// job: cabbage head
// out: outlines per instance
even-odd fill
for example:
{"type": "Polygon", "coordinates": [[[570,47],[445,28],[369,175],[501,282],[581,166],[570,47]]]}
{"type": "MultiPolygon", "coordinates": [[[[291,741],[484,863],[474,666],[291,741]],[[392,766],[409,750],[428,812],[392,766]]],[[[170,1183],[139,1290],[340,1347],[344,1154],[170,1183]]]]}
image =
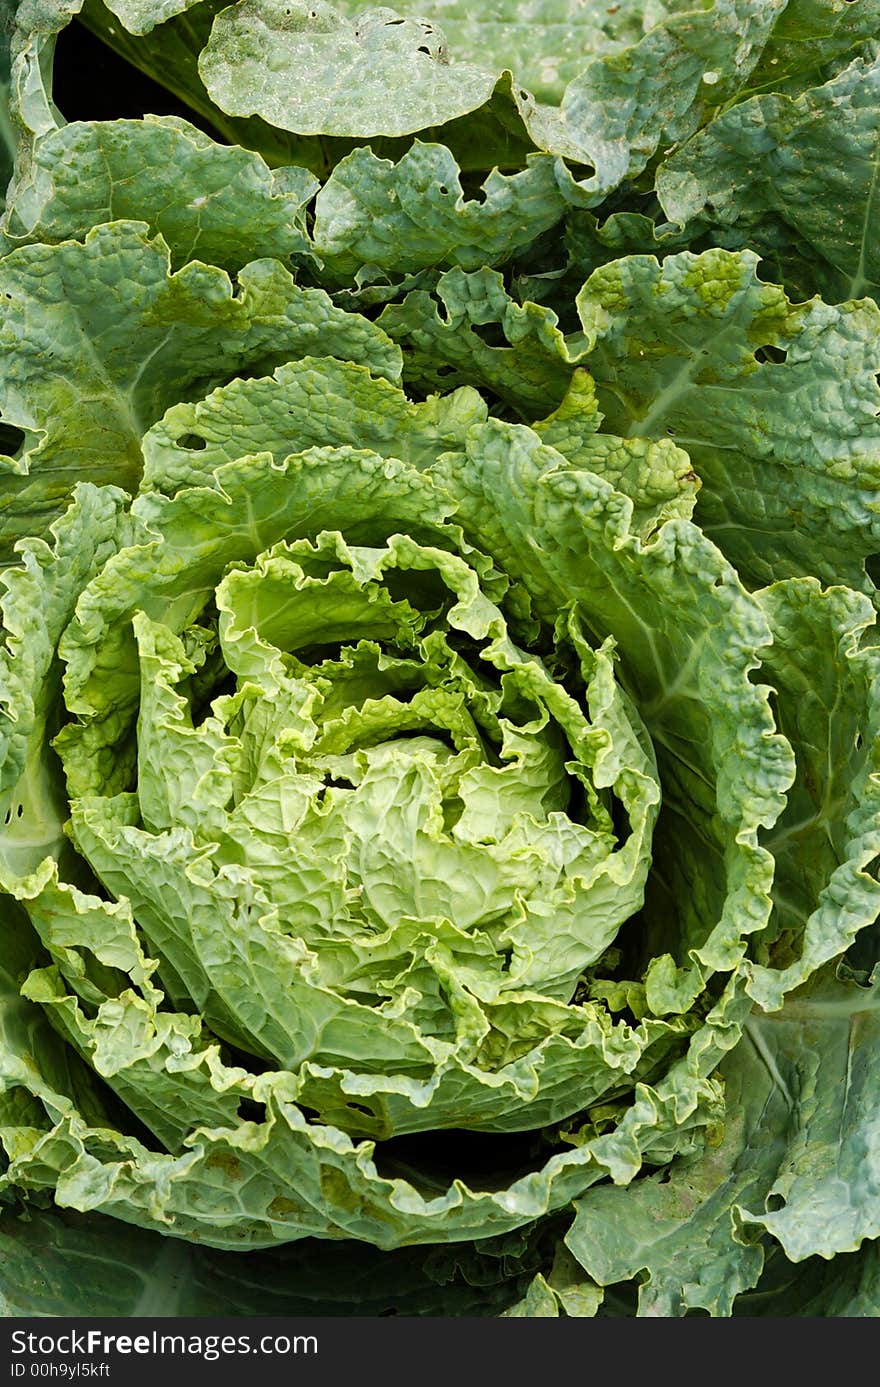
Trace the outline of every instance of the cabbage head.
{"type": "Polygon", "coordinates": [[[829,39],[807,95],[766,95],[729,36],[748,32],[754,63],[784,49],[783,2],[670,11],[645,33],[596,31],[591,68],[565,74],[566,97],[533,105],[479,65],[451,65],[431,25],[374,11],[354,37],[376,51],[368,80],[345,86],[356,53],[346,6],[213,5],[197,65],[191,52],[206,6],[139,0],[85,8],[85,22],[148,74],[177,53],[173,88],[226,144],[178,116],[66,121],[44,88],[53,45],[77,4],[24,3],[10,46],[13,175],[0,255],[0,616],[0,1244],[9,1269],[5,1312],[145,1314],[136,1266],[189,1266],[188,1287],[162,1313],[255,1313],[331,1313],[880,1314],[879,976],[880,668],[874,577],[880,542],[880,321],[865,248],[849,294],[838,293],[809,226],[783,234],[780,211],[743,197],[736,216],[707,185],[719,151],[748,122],[802,108],[835,109],[874,61],[871,33],[829,39]],[[656,112],[592,150],[586,133],[622,72],[621,51],[678,74],[665,163],[654,160],[656,112]],[[272,31],[288,65],[330,63],[335,84],[259,82],[262,34],[272,31]],[[717,45],[723,92],[695,94],[684,55],[699,26],[717,45]],[[60,1282],[80,1257],[104,1268],[76,1290],[34,1290],[36,1245],[60,1282]],[[490,161],[481,199],[465,197],[464,144],[490,161]],[[517,173],[497,172],[498,127],[529,148],[517,173]],[[414,44],[437,82],[402,78],[414,44]],[[646,176],[677,223],[646,214],[646,176]]]}

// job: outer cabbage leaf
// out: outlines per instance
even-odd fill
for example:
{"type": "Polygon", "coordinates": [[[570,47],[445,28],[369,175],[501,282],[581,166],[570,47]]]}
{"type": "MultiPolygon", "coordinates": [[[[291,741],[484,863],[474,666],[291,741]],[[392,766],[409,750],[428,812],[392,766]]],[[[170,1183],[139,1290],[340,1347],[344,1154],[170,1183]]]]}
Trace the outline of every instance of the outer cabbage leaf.
{"type": "Polygon", "coordinates": [[[158,25],[185,12],[201,2],[201,0],[112,0],[107,8],[116,16],[131,34],[138,35],[148,33],[158,25]]]}
{"type": "Polygon", "coordinates": [[[175,493],[178,489],[200,485],[214,486],[216,469],[247,455],[270,454],[279,465],[298,448],[351,447],[398,459],[424,472],[447,451],[462,448],[470,428],[487,420],[487,408],[479,393],[469,388],[415,402],[384,377],[371,374],[365,365],[331,358],[308,357],[279,366],[271,377],[235,380],[195,402],[173,406],[143,438],[143,489],[175,493]]]}
{"type": "Polygon", "coordinates": [[[773,626],[775,640],[766,660],[767,673],[774,683],[778,723],[797,749],[798,768],[785,811],[765,839],[775,858],[774,911],[770,928],[750,968],[749,991],[766,1010],[778,1008],[786,994],[852,946],[863,930],[868,943],[880,906],[875,866],[880,836],[880,697],[878,653],[872,605],[867,598],[842,588],[821,589],[815,580],[794,580],[775,585],[757,595],[773,626]]]}
{"type": "Polygon", "coordinates": [[[877,38],[880,10],[877,0],[790,0],[778,20],[743,94],[778,90],[790,95],[828,81],[837,71],[846,66],[865,44],[877,38]]]}
{"type": "Polygon", "coordinates": [[[457,264],[468,270],[505,261],[562,218],[566,205],[557,186],[554,159],[544,156],[532,156],[526,169],[507,178],[494,170],[485,181],[479,198],[466,199],[461,188],[460,171],[450,151],[443,146],[417,142],[397,163],[377,158],[367,146],[360,147],[337,165],[316,200],[314,236],[316,250],[330,275],[343,281],[365,265],[400,274],[440,265],[457,264]]]}
{"type": "Polygon", "coordinates": [[[880,84],[880,60],[873,54],[856,60],[825,85],[794,96],[764,95],[732,107],[671,157],[658,171],[657,190],[667,215],[678,222],[697,221],[725,240],[773,252],[780,224],[800,250],[795,273],[801,281],[805,246],[809,257],[813,289],[833,301],[877,295],[880,282],[880,244],[877,239],[880,84]]]}
{"type": "Polygon", "coordinates": [[[495,88],[495,74],[465,61],[447,65],[444,35],[429,21],[405,18],[381,7],[350,18],[324,0],[246,0],[220,12],[198,64],[202,80],[215,103],[234,117],[258,115],[272,125],[304,135],[330,134],[343,137],[398,136],[446,123],[484,105],[495,88]]]}
{"type": "Polygon", "coordinates": [[[421,287],[408,293],[401,304],[389,303],[376,321],[404,350],[406,383],[416,389],[436,392],[466,383],[489,391],[522,418],[536,418],[561,402],[582,351],[567,341],[554,312],[534,303],[519,304],[508,295],[501,273],[487,268],[469,272],[457,267],[439,276],[435,296],[421,287]]]}
{"type": "Polygon", "coordinates": [[[305,209],[319,185],[305,169],[292,166],[272,172],[260,157],[236,146],[221,146],[190,124],[172,117],[147,117],[143,121],[75,122],[48,133],[38,146],[26,181],[20,181],[4,228],[10,247],[23,242],[55,243],[69,239],[84,240],[99,223],[133,219],[148,222],[151,236],[161,235],[170,249],[173,269],[196,258],[235,273],[254,258],[301,256],[311,251],[305,228],[305,209]],[[181,186],[187,190],[186,201],[180,197],[181,186]]]}
{"type": "MultiPolygon", "coordinates": [[[[558,105],[568,83],[594,58],[618,52],[638,42],[647,29],[664,20],[672,7],[637,3],[599,9],[568,0],[514,3],[509,0],[498,0],[477,9],[461,0],[443,5],[440,21],[452,61],[465,54],[492,71],[512,70],[523,85],[541,102],[558,105]]],[[[420,19],[432,7],[414,3],[395,6],[401,16],[420,19]]],[[[342,14],[356,19],[365,7],[354,0],[343,0],[334,7],[342,14]]]]}
{"type": "Polygon", "coordinates": [[[874,1318],[880,1316],[880,1248],[876,1242],[865,1242],[859,1252],[837,1255],[830,1262],[817,1256],[799,1264],[791,1264],[777,1246],[768,1247],[764,1273],[755,1290],[741,1295],[734,1306],[734,1315],[785,1317],[831,1317],[874,1318]]]}
{"type": "Polygon", "coordinates": [[[146,1232],[105,1217],[31,1207],[20,1215],[8,1209],[0,1223],[0,1314],[45,1317],[70,1316],[110,1316],[141,1317],[314,1315],[335,1317],[374,1315],[489,1316],[505,1311],[543,1259],[547,1233],[539,1237],[530,1233],[482,1242],[478,1247],[384,1252],[346,1241],[319,1245],[308,1241],[267,1254],[222,1253],[146,1232]]]}
{"type": "Polygon", "coordinates": [[[560,1244],[549,1270],[537,1273],[529,1283],[522,1298],[502,1313],[507,1317],[557,1317],[561,1315],[580,1318],[592,1318],[598,1314],[603,1300],[603,1289],[586,1276],[564,1245],[560,1244]]]}
{"type": "Polygon", "coordinates": [[[696,514],[703,531],[718,542],[745,580],[755,585],[794,574],[813,574],[825,583],[842,582],[871,592],[863,561],[877,549],[880,532],[877,502],[880,392],[876,378],[875,344],[880,323],[874,303],[847,303],[835,309],[817,300],[792,306],[779,288],[760,281],[754,253],[713,250],[668,256],[661,265],[652,257],[627,257],[596,270],[579,295],[578,306],[588,344],[580,359],[596,379],[599,404],[609,428],[621,434],[652,438],[669,435],[687,451],[702,482],[696,514]]]}
{"type": "MultiPolygon", "coordinates": [[[[779,1237],[791,1261],[849,1251],[878,1234],[872,1172],[876,1167],[877,991],[828,979],[793,996],[778,1014],[756,1014],[747,1022],[745,1039],[723,1064],[728,1110],[720,1142],[697,1159],[673,1163],[670,1172],[637,1182],[624,1191],[600,1187],[585,1195],[565,1242],[600,1286],[640,1276],[639,1314],[672,1315],[701,1307],[718,1316],[732,1313],[734,1297],[758,1284],[766,1252],[760,1229],[779,1237]]],[[[878,1314],[874,1249],[868,1249],[851,1286],[845,1274],[836,1282],[833,1303],[810,1308],[800,1280],[790,1268],[779,1275],[784,1287],[768,1295],[767,1312],[778,1314],[786,1280],[791,1283],[785,1313],[878,1314]]],[[[742,1300],[745,1313],[755,1313],[761,1296],[742,1300]]]]}
{"type": "Polygon", "coordinates": [[[142,223],[119,222],[93,228],[82,243],[25,246],[0,259],[0,344],[4,351],[0,382],[0,403],[5,423],[21,430],[25,438],[15,457],[7,457],[0,525],[1,550],[8,557],[15,539],[46,527],[66,503],[77,481],[111,482],[134,489],[141,473],[141,436],[166,408],[195,386],[217,383],[245,369],[259,370],[312,350],[354,359],[393,379],[400,373],[400,353],[379,328],[336,307],[322,290],[299,288],[279,261],[257,260],[241,270],[235,289],[224,271],[194,262],[171,274],[168,249],[160,238],[151,242],[142,223]],[[112,287],[96,298],[96,282],[112,287]]]}

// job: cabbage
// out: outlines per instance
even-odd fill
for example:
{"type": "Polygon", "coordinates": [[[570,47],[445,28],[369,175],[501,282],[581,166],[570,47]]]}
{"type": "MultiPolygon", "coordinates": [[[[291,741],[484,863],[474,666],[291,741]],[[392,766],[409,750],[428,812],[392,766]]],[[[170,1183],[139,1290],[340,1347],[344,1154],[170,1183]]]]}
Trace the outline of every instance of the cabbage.
{"type": "Polygon", "coordinates": [[[613,7],[601,22],[575,5],[500,8],[488,32],[469,6],[444,6],[444,22],[323,2],[88,0],[80,18],[128,62],[163,81],[192,114],[68,120],[51,101],[52,52],[61,77],[77,0],[24,0],[9,30],[9,186],[0,259],[0,616],[0,1192],[0,1302],[7,1314],[381,1314],[880,1314],[877,917],[880,906],[880,650],[875,619],[880,441],[873,198],[878,17],[872,0],[613,7]],[[848,219],[830,220],[842,182],[848,219]]]}

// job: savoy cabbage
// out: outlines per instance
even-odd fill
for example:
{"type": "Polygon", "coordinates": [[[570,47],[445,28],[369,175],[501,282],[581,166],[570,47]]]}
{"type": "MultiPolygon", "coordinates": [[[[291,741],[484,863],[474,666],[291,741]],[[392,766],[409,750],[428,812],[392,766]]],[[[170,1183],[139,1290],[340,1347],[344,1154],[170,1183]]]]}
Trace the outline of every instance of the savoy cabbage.
{"type": "Polygon", "coordinates": [[[0,1150],[0,1303],[5,1313],[646,1314],[880,1315],[880,930],[880,646],[876,624],[880,513],[880,251],[877,189],[880,23],[878,0],[542,0],[363,11],[345,0],[9,0],[0,7],[3,172],[10,180],[0,235],[0,1150]],[[115,118],[94,118],[66,77],[80,50],[109,73],[115,118]],[[152,94],[139,114],[124,103],[126,72],[152,94]]]}

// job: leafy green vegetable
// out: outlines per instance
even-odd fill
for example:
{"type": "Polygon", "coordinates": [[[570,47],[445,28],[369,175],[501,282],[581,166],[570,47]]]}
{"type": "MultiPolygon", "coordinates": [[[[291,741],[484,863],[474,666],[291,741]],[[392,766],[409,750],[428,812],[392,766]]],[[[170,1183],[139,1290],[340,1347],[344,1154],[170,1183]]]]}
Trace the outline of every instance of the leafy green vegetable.
{"type": "Polygon", "coordinates": [[[874,0],[735,0],[437,7],[437,14],[293,0],[28,0],[0,11],[0,131],[10,182],[0,235],[0,1300],[4,1314],[114,1314],[878,1315],[880,651],[876,624],[880,510],[875,104],[880,15],[874,0]],[[100,44],[116,117],[103,118],[74,79],[76,45],[100,44]]]}

